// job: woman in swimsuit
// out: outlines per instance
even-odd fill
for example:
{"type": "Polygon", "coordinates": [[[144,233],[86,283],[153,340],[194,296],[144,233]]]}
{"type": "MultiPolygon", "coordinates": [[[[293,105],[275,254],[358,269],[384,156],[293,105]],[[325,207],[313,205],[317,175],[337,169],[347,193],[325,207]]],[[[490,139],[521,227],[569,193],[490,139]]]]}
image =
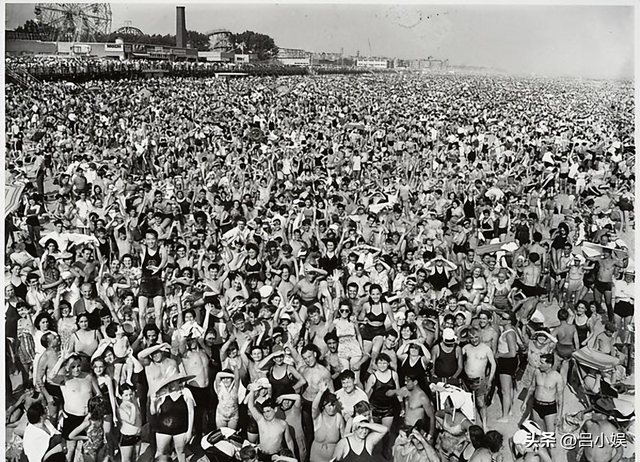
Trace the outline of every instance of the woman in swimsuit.
{"type": "Polygon", "coordinates": [[[280,348],[275,351],[261,362],[258,366],[259,369],[268,371],[267,377],[272,388],[272,399],[276,399],[282,395],[295,393],[299,393],[302,388],[306,383],[304,377],[294,368],[284,363],[285,354],[284,350],[280,348]]]}
{"type": "MultiPolygon", "coordinates": [[[[389,369],[390,359],[386,354],[380,353],[376,360],[377,371],[373,372],[369,377],[366,384],[366,392],[369,397],[374,421],[380,421],[386,428],[390,430],[394,419],[394,413],[397,393],[400,388],[398,374],[394,371],[389,369]]],[[[387,454],[390,452],[387,446],[383,450],[383,454],[387,454]]],[[[387,442],[384,446],[388,445],[387,442]]]]}
{"type": "Polygon", "coordinates": [[[100,357],[92,360],[92,368],[104,401],[107,405],[103,415],[104,427],[104,433],[107,439],[108,454],[114,458],[115,446],[115,442],[112,437],[111,432],[112,426],[117,423],[117,417],[114,380],[107,372],[107,363],[100,357]]]}
{"type": "Polygon", "coordinates": [[[172,377],[163,380],[156,391],[151,403],[151,428],[155,435],[157,448],[156,457],[165,454],[173,441],[175,447],[175,452],[179,462],[186,462],[185,447],[192,440],[195,409],[195,402],[190,390],[186,389],[184,385],[187,377],[177,374],[172,377]]]}
{"type": "Polygon", "coordinates": [[[60,300],[57,296],[54,299],[54,315],[57,320],[57,331],[60,337],[60,344],[62,349],[69,349],[71,344],[71,339],[78,328],[75,319],[72,315],[71,305],[65,300],[60,300]]]}
{"type": "Polygon", "coordinates": [[[377,284],[372,284],[369,289],[369,299],[362,305],[362,309],[359,316],[359,320],[363,322],[362,333],[362,339],[364,342],[364,350],[367,354],[371,353],[373,342],[376,337],[380,336],[384,336],[386,330],[385,323],[388,317],[391,323],[395,326],[395,320],[390,305],[383,299],[381,286],[377,284]]]}
{"type": "Polygon", "coordinates": [[[430,361],[431,357],[430,353],[423,343],[418,340],[414,340],[402,345],[397,354],[398,360],[400,362],[399,371],[400,386],[404,386],[406,376],[410,375],[419,378],[419,384],[423,391],[427,391],[427,380],[426,378],[428,365],[430,361]]]}
{"type": "Polygon", "coordinates": [[[101,339],[101,335],[98,330],[91,330],[89,327],[89,319],[88,314],[84,313],[77,316],[76,322],[78,329],[72,336],[71,339],[70,346],[73,352],[79,355],[82,359],[83,371],[87,372],[90,371],[90,359],[97,349],[101,339]]]}
{"type": "Polygon", "coordinates": [[[573,323],[576,329],[580,346],[586,345],[586,341],[588,337],[591,332],[591,324],[590,322],[591,314],[588,310],[586,301],[581,300],[576,304],[575,311],[575,315],[573,321],[573,323]]]}
{"type": "Polygon", "coordinates": [[[489,296],[491,305],[500,310],[510,310],[511,307],[508,296],[511,291],[513,282],[515,281],[516,273],[509,268],[502,268],[498,273],[497,278],[492,280],[489,284],[489,296]],[[510,277],[508,274],[510,272],[510,277]]]}
{"type": "Polygon", "coordinates": [[[333,457],[334,451],[337,444],[344,434],[345,424],[341,411],[341,406],[339,401],[333,393],[327,393],[327,384],[323,383],[320,387],[312,404],[312,415],[314,427],[314,435],[313,442],[310,449],[310,460],[314,462],[329,462],[333,457]]]}
{"type": "Polygon", "coordinates": [[[384,437],[388,433],[388,429],[383,425],[372,423],[364,416],[356,416],[353,421],[353,433],[342,439],[337,445],[333,455],[333,460],[345,462],[373,462],[375,459],[373,455],[374,448],[384,437]]]}
{"type": "Polygon", "coordinates": [[[257,276],[260,280],[264,280],[264,269],[261,260],[260,252],[258,246],[254,244],[247,244],[246,248],[247,252],[247,256],[244,262],[244,266],[245,272],[246,277],[253,276],[257,276]]]}
{"type": "Polygon", "coordinates": [[[88,403],[88,413],[82,424],[73,430],[70,435],[70,439],[76,441],[83,441],[82,449],[82,453],[84,457],[84,462],[101,462],[106,461],[108,456],[107,449],[104,444],[105,436],[105,431],[103,425],[103,417],[110,405],[104,401],[101,396],[97,396],[90,399],[88,403]]]}
{"type": "Polygon", "coordinates": [[[239,414],[238,405],[238,392],[240,381],[237,368],[233,372],[227,369],[220,372],[215,376],[214,389],[218,397],[218,405],[216,409],[216,426],[218,429],[222,427],[230,428],[235,430],[238,425],[239,414]]]}
{"type": "Polygon", "coordinates": [[[356,382],[359,382],[359,367],[357,367],[363,357],[363,353],[362,338],[357,324],[351,320],[352,312],[351,304],[347,299],[340,302],[338,307],[339,317],[334,319],[335,333],[339,340],[338,349],[338,356],[343,364],[347,364],[352,371],[356,374],[356,382]]]}

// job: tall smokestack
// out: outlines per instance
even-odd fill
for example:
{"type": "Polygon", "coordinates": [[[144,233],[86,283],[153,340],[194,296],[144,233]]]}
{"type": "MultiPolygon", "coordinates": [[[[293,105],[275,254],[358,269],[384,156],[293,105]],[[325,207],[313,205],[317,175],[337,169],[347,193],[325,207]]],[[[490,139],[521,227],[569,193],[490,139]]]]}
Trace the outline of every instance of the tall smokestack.
{"type": "Polygon", "coordinates": [[[185,6],[178,6],[176,14],[176,47],[186,48],[186,29],[185,10],[185,6]]]}

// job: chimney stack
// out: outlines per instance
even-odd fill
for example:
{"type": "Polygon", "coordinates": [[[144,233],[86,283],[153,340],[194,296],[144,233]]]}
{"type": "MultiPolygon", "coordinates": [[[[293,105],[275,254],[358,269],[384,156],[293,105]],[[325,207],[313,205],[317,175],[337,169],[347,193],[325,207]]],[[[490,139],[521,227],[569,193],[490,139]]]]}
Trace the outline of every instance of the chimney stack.
{"type": "Polygon", "coordinates": [[[185,48],[187,40],[186,33],[185,6],[178,6],[176,13],[176,46],[178,47],[185,48]]]}

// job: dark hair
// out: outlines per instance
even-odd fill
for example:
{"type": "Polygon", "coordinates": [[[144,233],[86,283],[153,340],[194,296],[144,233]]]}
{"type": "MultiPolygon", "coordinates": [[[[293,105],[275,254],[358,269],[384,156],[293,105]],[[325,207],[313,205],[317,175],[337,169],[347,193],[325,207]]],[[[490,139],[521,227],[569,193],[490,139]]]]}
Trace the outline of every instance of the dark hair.
{"type": "Polygon", "coordinates": [[[357,415],[364,415],[368,414],[371,410],[371,406],[370,403],[365,400],[360,401],[354,405],[354,416],[357,415]]]}
{"type": "Polygon", "coordinates": [[[340,381],[342,381],[346,379],[350,379],[355,380],[355,375],[353,371],[350,370],[346,370],[342,372],[339,377],[340,379],[340,381]]]}
{"type": "Polygon", "coordinates": [[[114,322],[111,322],[106,326],[105,331],[107,337],[111,338],[115,338],[117,329],[118,328],[118,324],[114,322]]]}
{"type": "Polygon", "coordinates": [[[262,409],[269,408],[276,409],[279,407],[278,406],[275,400],[271,398],[269,398],[262,403],[262,409]]]}
{"type": "Polygon", "coordinates": [[[478,314],[478,317],[482,315],[486,316],[490,321],[492,317],[492,315],[489,311],[485,310],[480,310],[478,314]]]}
{"type": "Polygon", "coordinates": [[[96,396],[89,399],[88,404],[88,410],[92,420],[102,420],[108,411],[108,406],[106,402],[102,396],[96,396]]]}
{"type": "Polygon", "coordinates": [[[327,343],[332,340],[339,342],[339,339],[336,334],[335,331],[331,331],[324,336],[324,342],[327,343]]]}
{"type": "Polygon", "coordinates": [[[301,351],[301,355],[307,352],[312,352],[317,360],[319,357],[320,359],[321,353],[318,347],[314,344],[308,344],[303,347],[301,351]]]}
{"type": "Polygon", "coordinates": [[[540,256],[538,253],[534,252],[533,252],[529,254],[529,260],[533,263],[535,263],[540,260],[540,256]]]}
{"type": "MultiPolygon", "coordinates": [[[[145,232],[145,238],[147,235],[151,235],[154,236],[157,240],[158,236],[158,232],[155,229],[151,228],[148,228],[145,232]]],[[[124,256],[123,257],[124,259],[124,256]]]]}
{"type": "Polygon", "coordinates": [[[44,319],[47,319],[49,323],[49,327],[50,329],[54,327],[54,323],[53,320],[49,314],[49,313],[43,311],[38,314],[34,320],[33,324],[36,328],[36,329],[40,330],[39,326],[40,322],[44,319]]]}
{"type": "Polygon", "coordinates": [[[82,317],[86,318],[88,322],[89,321],[89,317],[87,313],[80,313],[82,314],[78,314],[76,318],[76,326],[77,324],[79,329],[79,322],[82,317]]]}
{"type": "Polygon", "coordinates": [[[387,363],[391,363],[390,357],[385,353],[381,353],[377,356],[376,361],[376,363],[380,361],[386,361],[387,363]]]}
{"type": "Polygon", "coordinates": [[[503,436],[499,431],[491,430],[485,434],[482,441],[482,445],[493,453],[499,452],[502,446],[503,440],[503,436]]]}
{"type": "Polygon", "coordinates": [[[131,385],[127,384],[129,383],[125,383],[121,385],[120,386],[120,390],[121,394],[125,391],[129,391],[129,390],[135,393],[136,389],[135,390],[135,386],[131,385]]]}
{"type": "Polygon", "coordinates": [[[240,459],[244,461],[245,460],[252,460],[257,458],[257,452],[255,448],[251,446],[246,446],[240,449],[240,459]]]}
{"type": "Polygon", "coordinates": [[[46,413],[44,406],[40,401],[35,401],[27,410],[27,418],[30,424],[37,424],[46,413]]]}
{"type": "Polygon", "coordinates": [[[143,336],[146,337],[147,337],[149,332],[155,331],[157,333],[156,334],[160,335],[160,331],[158,327],[154,324],[147,324],[143,329],[143,336]]]}
{"type": "Polygon", "coordinates": [[[405,377],[405,382],[409,380],[414,381],[419,381],[419,378],[416,376],[412,374],[407,374],[405,377]]]}
{"type": "Polygon", "coordinates": [[[563,321],[568,319],[569,315],[568,311],[566,309],[562,308],[558,311],[557,316],[558,320],[563,321]]]}
{"type": "Polygon", "coordinates": [[[481,426],[475,425],[471,425],[468,429],[469,439],[473,447],[476,449],[483,447],[485,433],[481,426]]]}

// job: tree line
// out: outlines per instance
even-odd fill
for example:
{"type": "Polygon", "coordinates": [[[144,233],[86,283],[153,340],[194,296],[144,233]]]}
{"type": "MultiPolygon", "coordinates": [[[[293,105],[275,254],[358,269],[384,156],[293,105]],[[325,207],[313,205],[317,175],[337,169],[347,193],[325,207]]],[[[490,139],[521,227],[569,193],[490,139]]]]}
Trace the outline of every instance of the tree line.
{"type": "MultiPolygon", "coordinates": [[[[232,52],[239,53],[255,54],[260,61],[268,60],[276,57],[278,49],[273,38],[267,35],[248,30],[241,33],[231,33],[229,37],[232,52]]],[[[176,35],[172,34],[123,34],[112,32],[108,34],[85,34],[77,37],[76,41],[99,42],[113,43],[118,37],[126,43],[136,43],[160,46],[176,46],[176,35]]],[[[27,20],[24,24],[13,31],[7,33],[7,39],[16,38],[27,36],[43,40],[60,41],[69,40],[69,32],[31,20],[27,20]]],[[[199,51],[211,51],[209,36],[201,32],[188,30],[187,35],[187,42],[191,48],[195,48],[199,51]]]]}

